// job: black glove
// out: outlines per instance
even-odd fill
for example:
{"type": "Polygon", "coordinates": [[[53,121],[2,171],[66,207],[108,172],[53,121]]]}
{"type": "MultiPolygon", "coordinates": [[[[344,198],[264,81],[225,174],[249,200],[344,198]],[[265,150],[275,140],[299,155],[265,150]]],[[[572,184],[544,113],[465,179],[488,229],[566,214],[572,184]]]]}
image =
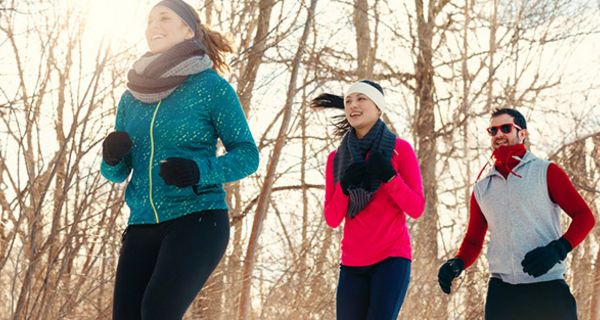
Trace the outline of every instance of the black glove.
{"type": "Polygon", "coordinates": [[[450,294],[452,281],[455,278],[459,276],[464,269],[464,263],[461,259],[457,258],[453,258],[445,262],[440,268],[438,274],[438,281],[441,288],[446,294],[450,294]]]}
{"type": "Polygon", "coordinates": [[[111,165],[115,165],[130,151],[133,144],[130,138],[126,132],[112,132],[107,136],[103,142],[103,159],[107,164],[111,165]]]}
{"type": "Polygon", "coordinates": [[[344,194],[349,195],[348,188],[352,186],[357,186],[361,185],[365,178],[366,172],[366,165],[364,161],[359,161],[361,162],[356,162],[351,164],[345,171],[343,175],[340,179],[340,183],[342,190],[344,194]]]}
{"type": "Polygon", "coordinates": [[[167,185],[174,185],[181,188],[195,185],[199,182],[200,174],[197,164],[192,160],[184,158],[171,157],[160,161],[160,167],[159,176],[161,176],[167,185]]]}
{"type": "Polygon", "coordinates": [[[383,182],[387,182],[396,175],[396,173],[390,161],[385,159],[382,153],[378,151],[375,151],[370,154],[367,160],[367,172],[378,179],[383,182]]]}
{"type": "Polygon", "coordinates": [[[546,273],[557,263],[565,259],[567,254],[572,250],[570,243],[562,237],[560,239],[552,241],[548,245],[534,249],[527,253],[521,263],[524,272],[534,277],[538,277],[546,273]]]}

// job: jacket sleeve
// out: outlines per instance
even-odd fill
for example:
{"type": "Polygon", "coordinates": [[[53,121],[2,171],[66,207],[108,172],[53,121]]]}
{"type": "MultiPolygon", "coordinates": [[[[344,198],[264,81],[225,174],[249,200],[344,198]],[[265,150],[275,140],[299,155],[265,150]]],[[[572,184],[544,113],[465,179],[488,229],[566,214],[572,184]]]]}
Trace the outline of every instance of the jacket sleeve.
{"type": "MultiPolygon", "coordinates": [[[[108,180],[115,183],[121,183],[127,179],[132,170],[131,163],[131,154],[127,154],[121,161],[114,165],[109,165],[102,159],[100,171],[103,176],[108,180]]],[[[118,105],[115,123],[115,131],[125,131],[125,105],[124,101],[125,94],[123,94],[118,105]]]]}
{"type": "Polygon", "coordinates": [[[330,227],[335,228],[339,226],[343,220],[346,214],[348,206],[349,197],[343,193],[339,182],[334,184],[333,169],[333,161],[335,154],[334,150],[328,157],[326,167],[325,177],[326,181],[325,186],[325,191],[324,214],[326,222],[330,227]]]}
{"type": "Polygon", "coordinates": [[[217,83],[214,93],[215,97],[210,106],[211,119],[214,127],[226,150],[225,154],[221,156],[195,159],[200,171],[200,178],[199,185],[206,185],[227,183],[241,179],[251,174],[257,170],[259,162],[259,154],[238,98],[234,90],[228,82],[220,77],[216,78],[217,83]]]}
{"type": "Polygon", "coordinates": [[[415,153],[409,143],[403,140],[398,139],[395,147],[397,172],[395,177],[390,181],[381,186],[389,194],[392,199],[394,204],[414,219],[420,217],[423,212],[425,203],[424,198],[422,180],[420,169],[415,153]]]}

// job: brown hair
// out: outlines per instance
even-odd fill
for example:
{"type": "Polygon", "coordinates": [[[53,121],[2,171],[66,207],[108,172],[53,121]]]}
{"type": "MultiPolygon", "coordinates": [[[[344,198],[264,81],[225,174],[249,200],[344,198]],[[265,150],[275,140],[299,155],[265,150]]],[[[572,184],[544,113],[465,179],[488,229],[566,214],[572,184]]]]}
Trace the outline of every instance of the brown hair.
{"type": "Polygon", "coordinates": [[[196,21],[199,32],[200,33],[195,36],[200,39],[207,49],[207,54],[213,62],[213,68],[221,74],[229,70],[229,66],[225,60],[225,54],[233,52],[233,49],[230,41],[223,35],[216,31],[212,30],[209,26],[202,24],[198,13],[196,10],[192,9],[193,14],[196,21]]]}

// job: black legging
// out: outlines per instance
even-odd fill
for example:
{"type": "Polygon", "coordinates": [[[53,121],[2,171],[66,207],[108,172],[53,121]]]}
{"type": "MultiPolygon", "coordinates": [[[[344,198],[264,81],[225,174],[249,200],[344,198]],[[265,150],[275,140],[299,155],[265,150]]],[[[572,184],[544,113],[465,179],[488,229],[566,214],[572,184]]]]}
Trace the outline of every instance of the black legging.
{"type": "Polygon", "coordinates": [[[340,266],[340,271],[336,303],[336,319],[341,320],[396,320],[409,286],[411,262],[405,258],[391,257],[372,265],[359,267],[340,266]]]}
{"type": "Polygon", "coordinates": [[[577,315],[576,302],[570,291],[569,287],[564,280],[556,280],[526,284],[512,284],[506,283],[497,278],[490,278],[485,308],[485,320],[577,320],[577,315]]]}
{"type": "Polygon", "coordinates": [[[116,274],[113,307],[113,320],[123,319],[160,319],[164,320],[181,319],[189,306],[218,264],[224,253],[229,239],[229,226],[227,210],[212,210],[189,214],[179,218],[154,225],[130,225],[125,232],[116,274]]]}

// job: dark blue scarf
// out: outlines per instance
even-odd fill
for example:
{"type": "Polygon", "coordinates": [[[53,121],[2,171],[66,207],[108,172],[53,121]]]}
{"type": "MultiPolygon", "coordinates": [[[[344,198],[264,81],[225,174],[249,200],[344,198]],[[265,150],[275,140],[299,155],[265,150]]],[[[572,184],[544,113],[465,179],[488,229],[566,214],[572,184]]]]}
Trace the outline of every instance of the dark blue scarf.
{"type": "MultiPolygon", "coordinates": [[[[333,163],[334,179],[334,183],[337,183],[351,164],[355,162],[365,161],[367,153],[375,151],[381,152],[386,159],[390,161],[395,147],[396,137],[387,127],[383,121],[379,119],[366,135],[361,139],[358,138],[354,129],[350,129],[343,138],[341,143],[337,150],[333,163]]],[[[347,212],[347,216],[352,218],[358,214],[370,201],[373,194],[379,189],[381,182],[373,176],[367,176],[359,186],[352,186],[348,189],[350,198],[347,212]]]]}

